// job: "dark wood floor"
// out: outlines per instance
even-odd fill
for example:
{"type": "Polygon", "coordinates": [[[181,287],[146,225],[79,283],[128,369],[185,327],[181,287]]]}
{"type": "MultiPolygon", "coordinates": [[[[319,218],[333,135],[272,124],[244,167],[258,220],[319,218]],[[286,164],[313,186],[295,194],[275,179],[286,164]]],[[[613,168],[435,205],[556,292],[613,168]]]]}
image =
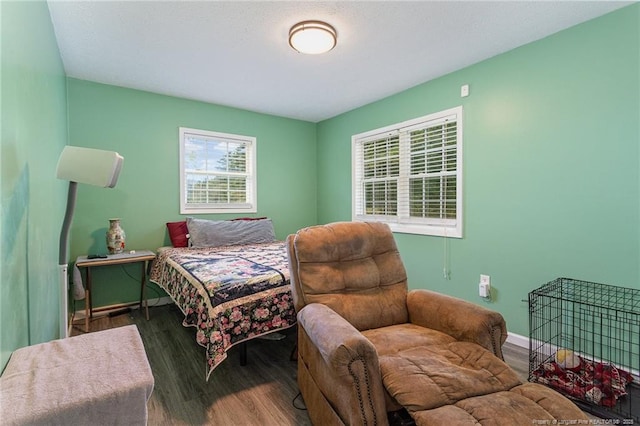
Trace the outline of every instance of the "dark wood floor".
{"type": "MultiPolygon", "coordinates": [[[[90,332],[132,324],[137,325],[143,340],[154,376],[155,386],[149,404],[149,425],[252,425],[303,426],[311,424],[298,391],[296,380],[296,362],[291,360],[290,356],[295,344],[295,327],[286,331],[282,340],[255,339],[249,342],[247,348],[247,365],[240,366],[240,347],[234,347],[228,352],[229,357],[214,370],[207,383],[205,379],[205,350],[194,342],[195,330],[181,326],[182,314],[174,304],[150,308],[150,322],[137,310],[111,317],[107,316],[93,319],[90,324],[90,332]]],[[[504,348],[506,362],[526,381],[528,369],[528,350],[507,343],[504,348]]],[[[84,323],[74,327],[72,335],[84,334],[84,323]]]]}

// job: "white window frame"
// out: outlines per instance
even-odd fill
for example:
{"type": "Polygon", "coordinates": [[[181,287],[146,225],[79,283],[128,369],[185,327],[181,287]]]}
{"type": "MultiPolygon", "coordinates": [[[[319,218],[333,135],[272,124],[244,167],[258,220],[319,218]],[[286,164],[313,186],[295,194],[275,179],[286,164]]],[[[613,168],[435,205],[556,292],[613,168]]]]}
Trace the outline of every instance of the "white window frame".
{"type": "Polygon", "coordinates": [[[256,145],[258,140],[254,137],[239,135],[180,127],[179,132],[180,158],[180,214],[232,213],[257,213],[256,145]],[[186,170],[185,156],[188,152],[187,147],[188,139],[193,137],[218,144],[230,143],[234,145],[241,144],[246,147],[246,154],[245,158],[246,164],[244,172],[225,171],[203,168],[186,170]],[[187,202],[187,174],[200,174],[210,176],[240,177],[246,179],[246,197],[245,202],[225,203],[205,202],[201,203],[187,202]]]}
{"type": "MultiPolygon", "coordinates": [[[[352,136],[352,221],[376,221],[388,223],[393,232],[461,238],[463,234],[463,187],[462,183],[463,111],[462,106],[453,108],[352,136]],[[451,157],[446,157],[443,147],[442,162],[455,156],[455,172],[442,169],[438,173],[430,174],[414,175],[413,178],[445,176],[455,177],[455,218],[410,217],[410,175],[411,157],[409,132],[452,122],[456,123],[455,155],[451,152],[451,157]],[[378,181],[393,181],[390,192],[384,189],[385,206],[390,205],[390,213],[376,214],[366,214],[365,209],[365,165],[364,146],[368,141],[381,143],[384,138],[388,140],[399,139],[399,160],[388,161],[392,168],[398,162],[399,170],[396,177],[383,177],[378,181]],[[396,192],[396,199],[388,204],[389,199],[393,197],[396,192]]],[[[446,197],[441,194],[439,199],[440,205],[440,214],[451,214],[453,209],[447,210],[445,201],[446,197]]],[[[370,183],[377,178],[370,178],[366,181],[370,183]]]]}

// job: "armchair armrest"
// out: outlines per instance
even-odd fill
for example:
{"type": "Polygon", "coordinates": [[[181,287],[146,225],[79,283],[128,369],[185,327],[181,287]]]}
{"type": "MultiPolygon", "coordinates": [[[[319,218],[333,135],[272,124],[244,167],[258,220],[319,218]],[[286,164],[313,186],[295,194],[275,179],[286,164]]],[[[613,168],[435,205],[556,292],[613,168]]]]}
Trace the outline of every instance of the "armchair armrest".
{"type": "Polygon", "coordinates": [[[419,325],[443,332],[459,340],[476,343],[492,352],[499,358],[503,360],[502,346],[506,340],[507,334],[506,324],[501,314],[472,303],[453,297],[426,290],[411,290],[408,295],[407,300],[410,322],[419,325]]]}
{"type": "MultiPolygon", "coordinates": [[[[302,308],[298,314],[299,338],[299,361],[304,364],[313,382],[324,397],[328,401],[345,424],[383,424],[387,422],[384,392],[379,366],[377,351],[370,341],[342,317],[325,305],[313,303],[302,308]]],[[[308,385],[300,383],[301,387],[308,385]]]]}

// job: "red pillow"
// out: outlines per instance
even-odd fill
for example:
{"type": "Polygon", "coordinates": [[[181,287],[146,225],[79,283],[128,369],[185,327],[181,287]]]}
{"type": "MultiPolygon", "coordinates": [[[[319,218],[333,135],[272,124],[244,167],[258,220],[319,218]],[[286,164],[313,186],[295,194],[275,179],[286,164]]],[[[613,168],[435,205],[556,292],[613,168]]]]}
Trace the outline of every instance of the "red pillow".
{"type": "Polygon", "coordinates": [[[173,247],[188,247],[188,230],[186,221],[181,221],[179,222],[170,222],[166,223],[170,239],[172,243],[173,247]]]}

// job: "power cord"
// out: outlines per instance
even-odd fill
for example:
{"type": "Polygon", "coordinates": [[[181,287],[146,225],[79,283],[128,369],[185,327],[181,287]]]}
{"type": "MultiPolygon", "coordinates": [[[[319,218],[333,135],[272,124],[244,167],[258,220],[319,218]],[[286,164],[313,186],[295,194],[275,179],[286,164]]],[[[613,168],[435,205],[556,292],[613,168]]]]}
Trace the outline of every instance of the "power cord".
{"type": "MultiPolygon", "coordinates": [[[[158,291],[156,286],[151,286],[148,280],[148,275],[147,277],[147,281],[145,284],[146,289],[152,290],[156,296],[155,298],[151,298],[151,301],[155,299],[155,303],[154,303],[148,306],[152,307],[158,304],[161,297],[160,292],[158,291]]],[[[135,276],[131,275],[125,266],[126,265],[121,265],[121,268],[124,273],[130,278],[135,281],[139,282],[140,278],[135,276]]],[[[149,300],[149,298],[146,299],[149,300]]]]}
{"type": "Polygon", "coordinates": [[[293,398],[292,402],[292,406],[297,409],[299,410],[306,411],[307,409],[303,399],[302,400],[301,392],[297,392],[299,393],[293,398]],[[304,406],[298,406],[296,402],[298,399],[300,400],[303,405],[304,406]]]}

